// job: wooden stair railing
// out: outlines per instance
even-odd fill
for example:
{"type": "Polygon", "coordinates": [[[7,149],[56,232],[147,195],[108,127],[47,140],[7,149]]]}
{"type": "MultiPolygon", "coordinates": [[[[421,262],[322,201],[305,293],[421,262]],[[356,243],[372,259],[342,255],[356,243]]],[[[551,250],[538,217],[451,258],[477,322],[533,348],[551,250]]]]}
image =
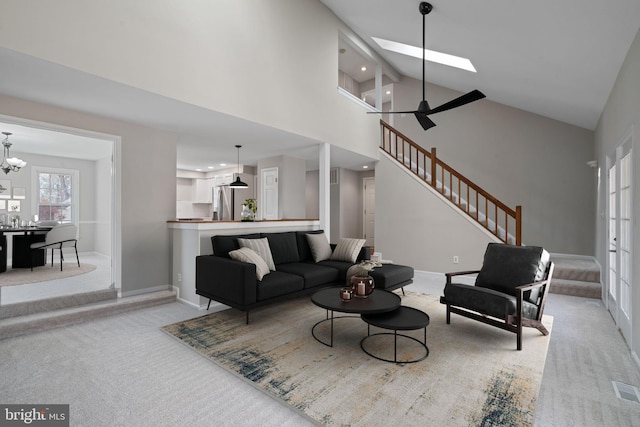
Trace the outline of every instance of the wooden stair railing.
{"type": "Polygon", "coordinates": [[[522,209],[520,205],[512,209],[444,162],[437,158],[435,147],[429,152],[383,121],[380,121],[382,134],[380,148],[408,169],[420,179],[429,185],[490,232],[504,242],[509,244],[522,245],[522,240],[521,228],[522,224],[522,209]]]}

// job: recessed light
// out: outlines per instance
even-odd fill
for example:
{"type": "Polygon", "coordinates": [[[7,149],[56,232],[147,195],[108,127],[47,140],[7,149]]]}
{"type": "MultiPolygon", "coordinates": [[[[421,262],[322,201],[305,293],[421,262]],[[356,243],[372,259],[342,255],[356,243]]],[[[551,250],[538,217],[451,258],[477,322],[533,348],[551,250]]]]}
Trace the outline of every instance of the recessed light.
{"type": "Polygon", "coordinates": [[[208,169],[212,170],[213,168],[214,170],[214,166],[208,166],[208,169]]]}
{"type": "Polygon", "coordinates": [[[387,95],[390,95],[391,93],[390,89],[389,91],[388,89],[386,92],[387,95]]]}
{"type": "Polygon", "coordinates": [[[200,172],[203,170],[199,168],[194,169],[199,172],[200,172]]]}
{"type": "Polygon", "coordinates": [[[367,70],[367,67],[366,66],[362,66],[361,68],[361,72],[362,70],[363,72],[367,70]]]}
{"type": "Polygon", "coordinates": [[[365,165],[361,168],[366,169],[368,169],[369,166],[367,165],[365,165]]]}
{"type": "Polygon", "coordinates": [[[220,166],[225,167],[223,166],[227,166],[228,165],[224,163],[220,163],[220,166]]]}
{"type": "MultiPolygon", "coordinates": [[[[443,53],[427,49],[425,49],[425,59],[437,63],[454,67],[473,72],[477,71],[469,59],[443,53]]],[[[402,54],[415,57],[421,59],[423,54],[422,48],[414,46],[378,38],[372,36],[372,38],[381,48],[402,54]]]]}

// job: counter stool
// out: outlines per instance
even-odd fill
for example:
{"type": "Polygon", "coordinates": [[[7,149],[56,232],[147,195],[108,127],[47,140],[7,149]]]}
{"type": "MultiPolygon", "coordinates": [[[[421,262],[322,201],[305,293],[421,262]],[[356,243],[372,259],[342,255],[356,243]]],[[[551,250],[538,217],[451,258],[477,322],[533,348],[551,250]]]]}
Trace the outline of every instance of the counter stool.
{"type": "Polygon", "coordinates": [[[397,309],[390,312],[378,314],[361,314],[362,320],[368,324],[368,331],[367,336],[362,339],[360,343],[361,348],[366,354],[379,360],[395,363],[414,363],[425,359],[429,354],[429,350],[426,344],[426,329],[430,319],[428,315],[422,311],[411,307],[402,306],[397,309]],[[394,358],[390,359],[377,356],[373,354],[365,348],[364,344],[369,338],[381,335],[394,335],[394,358]],[[424,356],[408,360],[398,360],[397,353],[397,345],[398,337],[403,337],[414,341],[421,345],[425,350],[424,356]],[[421,328],[425,331],[423,341],[404,334],[399,334],[397,331],[416,330],[421,328]],[[370,328],[371,326],[394,331],[393,333],[385,332],[370,334],[370,328]]]}

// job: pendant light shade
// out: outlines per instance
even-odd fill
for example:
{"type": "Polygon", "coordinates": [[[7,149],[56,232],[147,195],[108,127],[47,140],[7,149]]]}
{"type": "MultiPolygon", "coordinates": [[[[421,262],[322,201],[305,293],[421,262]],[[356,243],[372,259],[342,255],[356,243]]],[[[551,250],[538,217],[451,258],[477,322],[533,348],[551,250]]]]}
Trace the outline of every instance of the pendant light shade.
{"type": "Polygon", "coordinates": [[[237,155],[238,175],[235,181],[230,184],[230,188],[235,189],[249,188],[248,187],[248,185],[240,180],[240,163],[239,158],[240,160],[239,154],[241,146],[242,145],[236,145],[237,151],[237,155]]]}

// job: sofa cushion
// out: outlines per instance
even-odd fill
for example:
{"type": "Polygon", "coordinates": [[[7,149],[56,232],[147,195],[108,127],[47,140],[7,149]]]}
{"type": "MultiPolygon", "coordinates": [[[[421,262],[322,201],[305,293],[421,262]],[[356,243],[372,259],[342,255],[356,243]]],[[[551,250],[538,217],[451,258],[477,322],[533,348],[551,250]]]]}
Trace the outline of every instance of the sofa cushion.
{"type": "Polygon", "coordinates": [[[274,271],[264,277],[257,287],[257,300],[260,301],[272,298],[289,294],[304,289],[304,281],[302,277],[284,272],[274,271]]]}
{"type": "Polygon", "coordinates": [[[322,230],[315,230],[313,231],[297,231],[296,234],[297,245],[299,254],[299,259],[301,262],[311,260],[313,260],[313,258],[306,235],[309,234],[321,234],[325,232],[322,230]]]}
{"type": "MultiPolygon", "coordinates": [[[[516,297],[511,295],[490,289],[471,285],[453,283],[445,286],[444,291],[444,297],[447,303],[501,319],[505,319],[506,315],[516,315],[516,297]]],[[[535,319],[537,315],[537,306],[527,301],[523,301],[523,316],[530,319],[535,319]]]]}
{"type": "Polygon", "coordinates": [[[256,234],[234,235],[220,235],[212,236],[211,238],[213,249],[214,254],[221,257],[230,258],[229,253],[231,251],[239,249],[240,247],[237,241],[238,238],[245,238],[252,239],[259,238],[261,234],[255,233],[256,234]]]}
{"type": "Polygon", "coordinates": [[[313,261],[318,262],[330,259],[332,254],[332,250],[330,245],[325,234],[323,232],[318,234],[308,234],[306,235],[310,250],[311,250],[313,261]]]}
{"type": "MultiPolygon", "coordinates": [[[[488,288],[515,296],[515,287],[539,281],[543,279],[549,259],[549,253],[541,247],[533,246],[516,246],[497,243],[489,243],[485,253],[482,268],[476,279],[475,285],[479,287],[488,288]]],[[[535,302],[538,296],[538,289],[525,293],[525,298],[531,302],[535,302]]]]}
{"type": "Polygon", "coordinates": [[[310,263],[289,263],[276,266],[278,271],[294,274],[300,276],[304,279],[304,287],[309,288],[321,285],[331,284],[338,281],[339,273],[337,269],[310,263]]]}
{"type": "Polygon", "coordinates": [[[327,260],[316,263],[321,266],[326,267],[332,268],[338,271],[338,281],[341,283],[346,283],[346,276],[348,269],[353,265],[350,263],[342,261],[330,260],[327,260]]]}
{"type": "Polygon", "coordinates": [[[355,263],[358,257],[360,250],[366,241],[363,239],[341,238],[332,253],[331,258],[333,260],[355,263]]]}
{"type": "Polygon", "coordinates": [[[247,247],[255,251],[264,260],[271,271],[275,271],[275,267],[270,248],[269,243],[267,238],[249,239],[242,238],[238,238],[238,244],[242,247],[247,247]]]}
{"type": "Polygon", "coordinates": [[[248,263],[254,264],[256,267],[256,277],[258,281],[261,281],[265,275],[270,273],[269,268],[266,263],[256,252],[251,249],[247,247],[242,247],[242,248],[229,252],[230,257],[235,260],[248,263]]]}
{"type": "Polygon", "coordinates": [[[273,260],[275,265],[296,262],[300,261],[297,244],[296,236],[295,232],[284,232],[280,233],[263,233],[262,236],[267,238],[269,243],[273,260]]]}

